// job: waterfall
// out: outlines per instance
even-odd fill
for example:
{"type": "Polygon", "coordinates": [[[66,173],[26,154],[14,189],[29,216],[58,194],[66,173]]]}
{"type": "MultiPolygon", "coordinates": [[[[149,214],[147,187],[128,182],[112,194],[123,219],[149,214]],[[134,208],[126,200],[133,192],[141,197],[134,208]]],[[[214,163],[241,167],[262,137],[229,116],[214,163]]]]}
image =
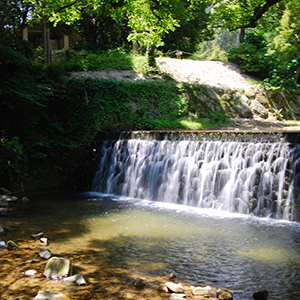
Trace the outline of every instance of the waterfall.
{"type": "Polygon", "coordinates": [[[94,191],[156,201],[160,201],[204,208],[209,208],[264,217],[295,221],[300,221],[299,205],[300,201],[299,193],[300,183],[300,148],[298,144],[290,144],[283,141],[279,142],[251,142],[208,140],[176,140],[178,141],[135,138],[131,139],[120,139],[116,141],[105,141],[100,152],[100,158],[99,169],[94,178],[92,187],[94,191]]]}

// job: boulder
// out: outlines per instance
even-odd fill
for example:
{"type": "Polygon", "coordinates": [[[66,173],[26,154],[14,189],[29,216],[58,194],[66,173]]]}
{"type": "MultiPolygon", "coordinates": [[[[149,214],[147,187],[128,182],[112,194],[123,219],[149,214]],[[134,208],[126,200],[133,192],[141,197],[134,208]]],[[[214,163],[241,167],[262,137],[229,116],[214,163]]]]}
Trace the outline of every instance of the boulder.
{"type": "Polygon", "coordinates": [[[34,297],[33,300],[69,300],[69,298],[63,294],[59,293],[60,294],[47,291],[39,291],[37,295],[37,296],[34,297]]]}
{"type": "Polygon", "coordinates": [[[11,240],[9,240],[6,245],[6,248],[9,250],[18,250],[19,248],[17,244],[11,240]]]}
{"type": "Polygon", "coordinates": [[[60,279],[66,277],[72,273],[72,265],[70,260],[65,258],[57,257],[51,257],[47,262],[43,273],[46,278],[53,279],[60,279]]]}
{"type": "Polygon", "coordinates": [[[182,285],[181,284],[177,284],[173,282],[169,282],[165,283],[165,284],[170,291],[174,293],[184,293],[184,289],[182,285]]]}
{"type": "Polygon", "coordinates": [[[256,300],[267,300],[268,295],[268,291],[266,290],[261,290],[259,291],[254,293],[253,295],[253,299],[256,300]]]}
{"type": "Polygon", "coordinates": [[[255,114],[261,117],[262,118],[267,119],[268,117],[268,110],[261,104],[256,100],[253,100],[250,105],[250,107],[254,114],[255,114]]]}
{"type": "Polygon", "coordinates": [[[233,296],[231,292],[227,289],[223,288],[219,288],[217,291],[217,296],[219,300],[232,300],[233,298],[233,296]]]}

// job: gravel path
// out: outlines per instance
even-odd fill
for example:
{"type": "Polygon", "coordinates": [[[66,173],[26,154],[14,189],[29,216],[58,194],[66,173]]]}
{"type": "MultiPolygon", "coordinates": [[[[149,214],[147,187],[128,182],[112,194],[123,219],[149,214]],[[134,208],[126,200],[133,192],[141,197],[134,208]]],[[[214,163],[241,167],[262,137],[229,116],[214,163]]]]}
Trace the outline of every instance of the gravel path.
{"type": "Polygon", "coordinates": [[[201,84],[226,90],[228,89],[235,90],[243,90],[252,85],[249,79],[254,79],[242,73],[240,69],[234,63],[215,61],[203,61],[185,60],[159,57],[161,58],[157,58],[157,64],[161,72],[171,74],[175,81],[201,84]]]}

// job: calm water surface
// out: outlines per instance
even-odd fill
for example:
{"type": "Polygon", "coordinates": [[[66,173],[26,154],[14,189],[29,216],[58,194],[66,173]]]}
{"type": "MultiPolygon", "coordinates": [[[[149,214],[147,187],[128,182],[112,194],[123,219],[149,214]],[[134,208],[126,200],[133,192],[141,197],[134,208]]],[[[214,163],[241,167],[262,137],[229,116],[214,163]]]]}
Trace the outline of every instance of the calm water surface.
{"type": "Polygon", "coordinates": [[[300,299],[300,224],[295,223],[256,218],[248,216],[162,203],[104,195],[97,193],[77,194],[65,193],[35,195],[30,202],[20,204],[15,216],[21,225],[14,233],[18,238],[27,238],[29,233],[44,232],[51,242],[50,247],[51,251],[56,254],[91,249],[99,259],[99,263],[104,260],[114,266],[134,271],[143,274],[163,276],[172,272],[176,274],[178,280],[194,285],[224,287],[234,290],[234,299],[252,299],[252,293],[260,289],[267,289],[270,294],[269,299],[300,299]]]}

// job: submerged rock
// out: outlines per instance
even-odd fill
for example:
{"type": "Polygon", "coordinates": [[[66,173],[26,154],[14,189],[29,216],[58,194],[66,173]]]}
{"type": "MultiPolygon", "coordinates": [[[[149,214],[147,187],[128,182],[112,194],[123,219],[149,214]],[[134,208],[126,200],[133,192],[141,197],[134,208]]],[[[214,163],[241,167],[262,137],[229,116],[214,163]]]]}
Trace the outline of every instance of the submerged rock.
{"type": "Polygon", "coordinates": [[[42,232],[39,233],[30,235],[32,236],[30,237],[35,240],[36,240],[40,239],[44,237],[44,233],[42,232]]]}
{"type": "Polygon", "coordinates": [[[253,299],[256,300],[267,300],[268,295],[268,291],[266,290],[260,290],[262,291],[255,292],[253,295],[253,299]]]}
{"type": "Polygon", "coordinates": [[[0,226],[0,235],[5,235],[5,233],[4,229],[0,226]]]}
{"type": "Polygon", "coordinates": [[[24,273],[25,275],[30,277],[33,278],[34,278],[37,272],[38,271],[34,270],[30,269],[32,270],[26,270],[24,273]]]}
{"type": "Polygon", "coordinates": [[[134,284],[135,287],[137,288],[141,288],[145,286],[145,284],[144,280],[140,279],[142,278],[137,278],[134,284]]]}
{"type": "Polygon", "coordinates": [[[6,245],[6,248],[9,250],[18,250],[19,248],[17,244],[11,240],[9,240],[6,245]]]}
{"type": "Polygon", "coordinates": [[[37,296],[34,297],[33,300],[69,300],[69,298],[63,294],[60,293],[60,294],[47,291],[39,291],[37,295],[37,296]]]}
{"type": "Polygon", "coordinates": [[[46,278],[49,279],[60,279],[66,277],[72,273],[72,265],[70,260],[65,258],[55,257],[51,257],[48,261],[45,267],[44,273],[43,273],[46,278]]]}
{"type": "Polygon", "coordinates": [[[74,283],[80,286],[88,285],[87,284],[87,282],[82,274],[83,273],[81,273],[71,276],[68,277],[63,279],[65,282],[69,282],[74,283]]]}

